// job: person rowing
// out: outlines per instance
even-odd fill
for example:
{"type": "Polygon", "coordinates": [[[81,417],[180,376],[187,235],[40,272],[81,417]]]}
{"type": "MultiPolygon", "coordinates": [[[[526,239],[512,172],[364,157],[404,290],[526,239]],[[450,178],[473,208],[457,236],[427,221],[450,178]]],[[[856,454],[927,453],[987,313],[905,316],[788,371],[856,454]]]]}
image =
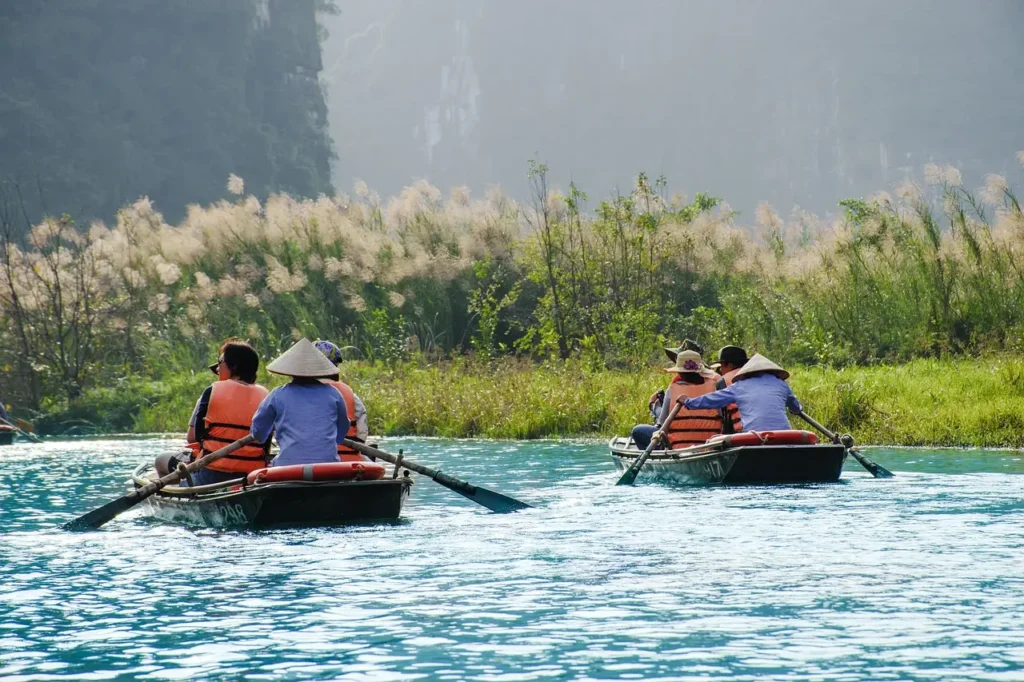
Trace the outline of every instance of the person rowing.
{"type": "Polygon", "coordinates": [[[342,443],[350,427],[348,412],[342,394],[332,386],[320,381],[338,375],[338,369],[307,339],[303,338],[267,366],[269,372],[290,377],[292,382],[276,388],[262,401],[252,419],[251,433],[257,443],[268,442],[273,431],[281,453],[272,461],[271,466],[339,462],[337,446],[342,443]]]}
{"type": "Polygon", "coordinates": [[[787,407],[792,414],[799,414],[802,410],[800,403],[786,381],[790,376],[788,372],[762,355],[756,354],[733,374],[731,386],[704,395],[686,398],[684,405],[687,409],[720,409],[736,403],[740,414],[742,430],[760,432],[792,429],[786,414],[787,407]]]}
{"type": "MultiPolygon", "coordinates": [[[[736,346],[725,346],[720,349],[717,362],[711,364],[710,368],[720,374],[720,378],[716,383],[716,390],[720,390],[732,385],[738,372],[748,361],[747,353],[743,348],[736,346]]],[[[742,431],[742,421],[737,404],[730,404],[723,410],[724,424],[723,433],[737,433],[742,431]]]]}
{"type": "MultiPolygon", "coordinates": [[[[187,439],[192,458],[201,457],[248,435],[256,409],[268,394],[267,388],[255,383],[260,357],[249,344],[239,339],[231,338],[222,345],[218,360],[208,367],[219,379],[203,391],[190,418],[187,439]]],[[[263,446],[251,443],[191,474],[191,484],[199,486],[245,477],[250,472],[266,466],[266,452],[263,446]]],[[[158,456],[154,466],[159,476],[165,476],[176,468],[184,457],[172,454],[158,456]]]]}
{"type": "MultiPolygon", "coordinates": [[[[666,399],[657,421],[654,425],[639,424],[631,431],[632,438],[638,449],[645,450],[650,443],[653,436],[667,420],[675,402],[689,398],[713,393],[718,376],[704,365],[700,354],[690,349],[678,352],[674,366],[664,371],[677,374],[666,390],[666,399]]],[[[720,409],[692,408],[683,406],[665,430],[668,448],[675,449],[704,443],[711,437],[722,433],[723,420],[720,409]]],[[[666,447],[663,442],[659,447],[666,447]]]]}
{"type": "MultiPolygon", "coordinates": [[[[333,386],[343,397],[349,418],[349,427],[346,434],[346,438],[365,444],[368,434],[368,426],[366,409],[362,399],[345,383],[340,381],[340,371],[329,378],[320,380],[324,383],[333,386]]],[[[343,360],[341,350],[336,344],[326,340],[316,340],[313,345],[337,368],[343,360]]],[[[370,459],[349,446],[342,443],[337,446],[338,455],[342,461],[361,461],[370,459]]]]}

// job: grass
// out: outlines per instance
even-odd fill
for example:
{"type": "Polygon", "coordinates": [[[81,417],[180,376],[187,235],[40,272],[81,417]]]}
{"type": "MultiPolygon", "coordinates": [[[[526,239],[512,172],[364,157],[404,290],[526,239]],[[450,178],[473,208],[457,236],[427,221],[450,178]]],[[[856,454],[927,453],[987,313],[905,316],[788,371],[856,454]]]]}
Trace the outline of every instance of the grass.
{"type": "MultiPolygon", "coordinates": [[[[373,434],[525,439],[576,436],[606,437],[627,431],[636,423],[647,422],[647,396],[667,383],[667,377],[655,367],[645,371],[597,370],[582,362],[538,364],[510,359],[487,365],[465,359],[437,365],[411,363],[390,367],[360,363],[345,364],[345,377],[366,402],[373,434]]],[[[808,413],[835,430],[852,433],[859,443],[923,446],[1024,447],[1024,361],[1004,355],[971,360],[918,359],[902,365],[846,368],[794,367],[790,382],[808,413]]],[[[196,398],[212,377],[206,372],[176,375],[163,381],[129,381],[120,386],[90,391],[75,409],[42,417],[38,423],[42,431],[60,432],[62,423],[80,431],[96,430],[150,432],[183,432],[196,398]]],[[[282,378],[262,375],[267,387],[279,384],[282,378]]]]}

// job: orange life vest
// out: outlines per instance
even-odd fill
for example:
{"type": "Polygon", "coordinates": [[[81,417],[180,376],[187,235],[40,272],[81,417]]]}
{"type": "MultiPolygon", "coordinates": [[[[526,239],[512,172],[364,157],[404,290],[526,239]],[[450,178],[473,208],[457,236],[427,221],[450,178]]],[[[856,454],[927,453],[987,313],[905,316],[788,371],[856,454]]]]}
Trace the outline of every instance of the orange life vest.
{"type": "MultiPolygon", "coordinates": [[[[247,384],[233,379],[213,383],[205,420],[207,433],[202,442],[202,455],[208,454],[249,434],[254,414],[262,401],[268,394],[267,389],[257,384],[247,384]]],[[[266,466],[263,445],[250,444],[207,465],[210,470],[232,473],[246,473],[266,466]]]]}
{"type": "MultiPolygon", "coordinates": [[[[739,433],[743,431],[741,417],[737,405],[733,403],[724,408],[723,413],[725,420],[726,430],[731,423],[732,433],[739,433]]],[[[740,368],[728,372],[719,379],[716,385],[716,390],[720,390],[728,387],[733,384],[735,375],[740,368]]]]}
{"type": "MultiPolygon", "coordinates": [[[[723,420],[720,410],[714,409],[690,410],[682,406],[666,430],[668,444],[670,449],[705,443],[711,437],[722,433],[723,420]]],[[[703,382],[699,384],[693,384],[677,380],[670,385],[667,398],[673,406],[678,398],[695,398],[715,391],[716,377],[702,376],[703,382]]]]}
{"type": "MultiPolygon", "coordinates": [[[[349,419],[349,428],[345,438],[356,440],[360,440],[357,436],[357,421],[355,417],[355,395],[351,388],[346,384],[342,382],[333,380],[322,380],[323,382],[332,386],[339,391],[346,405],[347,415],[349,419]]],[[[344,444],[338,444],[337,449],[338,454],[341,461],[363,461],[364,457],[358,451],[344,444]]]]}

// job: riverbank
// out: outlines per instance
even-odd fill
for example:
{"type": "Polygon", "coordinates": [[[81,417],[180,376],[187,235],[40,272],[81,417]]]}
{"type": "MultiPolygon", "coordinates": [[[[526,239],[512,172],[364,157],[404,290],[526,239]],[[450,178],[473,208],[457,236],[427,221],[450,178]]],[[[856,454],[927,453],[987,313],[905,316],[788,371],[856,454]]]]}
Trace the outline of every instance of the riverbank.
{"type": "MultiPolygon", "coordinates": [[[[604,436],[627,432],[635,423],[647,422],[646,398],[668,380],[657,368],[641,371],[595,369],[583,362],[540,364],[510,359],[491,364],[458,360],[441,364],[408,363],[389,367],[355,362],[344,366],[347,379],[367,404],[373,434],[528,439],[545,437],[604,436]]],[[[843,368],[793,367],[790,382],[808,412],[835,430],[852,433],[859,443],[919,446],[1024,447],[1024,362],[1006,356],[967,360],[916,360],[902,365],[843,368]]],[[[184,430],[196,398],[212,377],[207,373],[182,373],[158,380],[128,379],[115,386],[91,390],[71,409],[52,411],[35,421],[42,433],[169,432],[184,430]]],[[[264,374],[260,378],[268,387],[280,383],[280,378],[264,374]]]]}

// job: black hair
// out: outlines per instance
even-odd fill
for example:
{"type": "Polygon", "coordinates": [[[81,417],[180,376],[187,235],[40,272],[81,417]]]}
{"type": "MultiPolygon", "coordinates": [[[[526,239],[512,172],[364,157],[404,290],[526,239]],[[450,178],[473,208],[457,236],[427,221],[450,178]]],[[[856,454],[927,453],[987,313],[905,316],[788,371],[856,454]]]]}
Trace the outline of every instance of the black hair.
{"type": "Polygon", "coordinates": [[[222,346],[221,351],[224,361],[231,375],[236,376],[246,383],[255,383],[259,362],[259,357],[255,350],[246,342],[239,340],[229,340],[222,346]]]}

